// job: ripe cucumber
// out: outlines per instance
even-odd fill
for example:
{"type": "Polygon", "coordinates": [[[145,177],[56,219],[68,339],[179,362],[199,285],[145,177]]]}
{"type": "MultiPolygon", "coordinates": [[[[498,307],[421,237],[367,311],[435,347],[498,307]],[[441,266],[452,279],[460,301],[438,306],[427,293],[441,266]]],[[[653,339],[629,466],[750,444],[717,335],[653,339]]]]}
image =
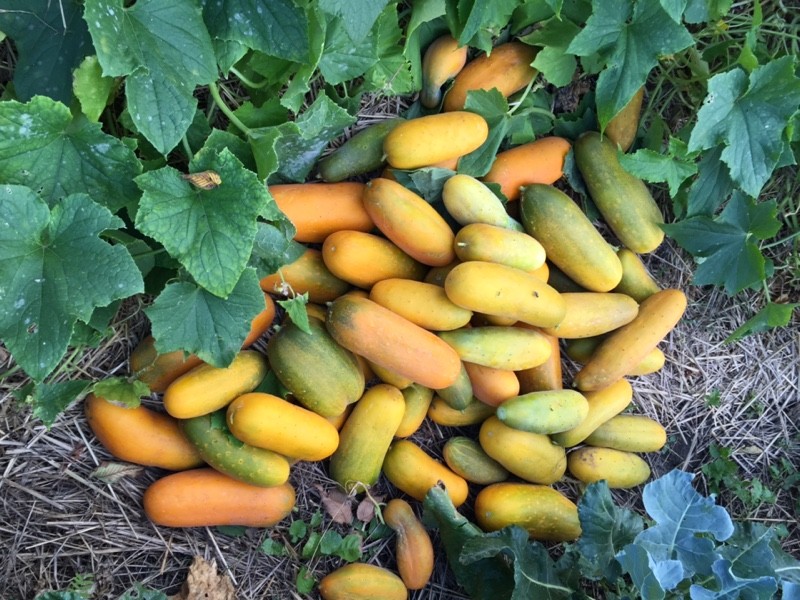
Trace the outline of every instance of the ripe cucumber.
{"type": "Polygon", "coordinates": [[[622,276],[622,265],[613,248],[603,237],[574,201],[564,193],[553,186],[542,184],[534,184],[525,187],[522,194],[521,211],[522,221],[526,231],[544,246],[548,260],[552,262],[572,280],[587,290],[598,292],[608,292],[618,284],[622,276]]]}
{"type": "Polygon", "coordinates": [[[595,132],[587,132],[580,136],[574,146],[575,160],[590,194],[598,209],[616,236],[624,246],[637,253],[650,253],[663,242],[664,232],[659,226],[663,221],[663,217],[655,201],[643,181],[623,169],[617,155],[618,150],[614,143],[595,132]]]}
{"type": "Polygon", "coordinates": [[[364,376],[354,355],[334,341],[323,323],[317,319],[309,319],[309,334],[291,322],[284,324],[270,339],[267,346],[267,355],[275,375],[303,406],[325,417],[329,417],[341,414],[347,406],[360,398],[365,388],[364,376]]]}
{"type": "Polygon", "coordinates": [[[213,413],[180,421],[181,430],[206,463],[217,470],[235,479],[254,485],[268,487],[282,484],[287,481],[289,474],[289,464],[285,457],[275,452],[245,444],[234,437],[230,432],[226,423],[225,409],[213,413]]]}

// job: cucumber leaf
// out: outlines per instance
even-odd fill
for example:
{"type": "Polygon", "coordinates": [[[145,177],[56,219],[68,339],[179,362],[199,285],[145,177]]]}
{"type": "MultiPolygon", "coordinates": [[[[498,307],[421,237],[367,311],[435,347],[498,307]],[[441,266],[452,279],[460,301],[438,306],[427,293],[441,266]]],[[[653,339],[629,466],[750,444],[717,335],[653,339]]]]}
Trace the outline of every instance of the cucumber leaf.
{"type": "Polygon", "coordinates": [[[114,85],[114,79],[110,77],[104,77],[97,57],[93,55],[85,58],[74,72],[73,77],[73,86],[74,92],[80,103],[83,114],[92,122],[97,122],[107,104],[114,85]]]}
{"type": "Polygon", "coordinates": [[[176,146],[192,122],[197,104],[193,94],[196,86],[213,82],[217,76],[216,62],[211,38],[203,21],[199,6],[191,0],[174,0],[165,3],[158,0],[139,0],[127,9],[122,0],[85,0],[85,16],[100,63],[106,76],[127,76],[125,87],[129,112],[135,126],[160,153],[167,154],[176,146]]]}
{"type": "Polygon", "coordinates": [[[646,80],[649,73],[663,56],[675,53],[694,44],[692,36],[682,24],[676,23],[664,9],[659,0],[638,0],[635,4],[626,2],[594,2],[592,14],[582,31],[578,33],[567,48],[568,52],[584,57],[600,56],[601,61],[607,68],[603,69],[598,79],[596,93],[599,120],[602,130],[615,115],[620,112],[646,80]]]}
{"type": "MultiPolygon", "coordinates": [[[[290,0],[271,0],[267,2],[256,0],[202,0],[203,19],[212,38],[234,43],[247,49],[257,50],[266,54],[298,62],[306,62],[309,57],[309,42],[306,16],[303,10],[290,0]]],[[[226,48],[226,50],[238,53],[237,49],[226,48]]]]}
{"type": "Polygon", "coordinates": [[[253,269],[246,268],[227,298],[223,299],[188,281],[178,281],[168,284],[150,307],[144,310],[152,324],[152,334],[157,341],[156,348],[160,354],[180,350],[199,356],[203,361],[218,367],[226,367],[231,363],[246,338],[252,320],[264,307],[264,296],[259,285],[259,280],[253,269]]]}
{"type": "Polygon", "coordinates": [[[131,381],[126,378],[120,377],[109,377],[94,384],[91,391],[98,396],[112,402],[117,403],[132,408],[139,406],[141,397],[150,396],[150,390],[147,384],[138,380],[131,381]]]}
{"type": "Polygon", "coordinates": [[[714,284],[724,288],[730,296],[766,278],[766,263],[755,240],[764,240],[775,235],[780,230],[780,223],[776,218],[776,203],[772,201],[757,204],[751,199],[737,191],[719,216],[713,219],[705,216],[696,216],[662,227],[668,235],[699,261],[692,282],[696,285],[714,284]]]}
{"type": "Polygon", "coordinates": [[[77,321],[88,322],[95,308],[142,292],[144,288],[142,276],[124,245],[109,245],[98,236],[105,230],[121,227],[123,222],[84,194],[72,194],[50,207],[30,189],[22,186],[4,185],[0,187],[0,283],[0,335],[18,363],[35,381],[41,381],[52,372],[65,353],[77,321]]]}
{"type": "Polygon", "coordinates": [[[86,24],[82,17],[82,2],[75,0],[63,0],[56,2],[49,0],[5,0],[0,11],[0,27],[15,43],[18,54],[13,80],[17,98],[26,102],[37,95],[44,95],[68,105],[72,98],[72,71],[91,50],[91,41],[86,24]]]}
{"type": "Polygon", "coordinates": [[[90,388],[91,382],[79,379],[74,380],[50,383],[40,383],[34,386],[32,392],[25,400],[33,406],[33,415],[49,428],[53,425],[60,414],[75,401],[80,399],[90,388]]]}
{"type": "Polygon", "coordinates": [[[764,306],[758,312],[735,330],[726,338],[725,342],[729,343],[737,341],[748,335],[755,333],[763,332],[773,328],[787,326],[791,319],[793,312],[800,307],[800,303],[777,303],[769,302],[764,306]]]}
{"type": "Polygon", "coordinates": [[[0,101],[0,182],[27,186],[38,191],[40,196],[51,206],[60,199],[72,193],[85,193],[115,214],[124,206],[134,207],[140,193],[132,179],[142,171],[142,166],[131,149],[118,139],[103,133],[99,124],[89,122],[83,115],[73,118],[68,107],[47,97],[37,96],[27,103],[12,101],[0,101]]]}
{"type": "Polygon", "coordinates": [[[786,144],[784,133],[792,116],[800,105],[800,79],[795,74],[796,62],[794,57],[784,56],[755,69],[749,75],[739,68],[713,76],[708,83],[708,94],[697,116],[697,121],[689,139],[689,151],[709,149],[721,144],[725,145],[720,158],[729,167],[731,178],[748,196],[757,197],[781,159],[786,144]]]}
{"type": "Polygon", "coordinates": [[[222,298],[227,297],[238,283],[242,272],[250,257],[257,229],[256,218],[264,212],[264,206],[273,203],[265,188],[254,173],[245,169],[229,150],[225,149],[218,153],[210,149],[202,149],[190,163],[190,171],[195,173],[210,170],[218,174],[223,183],[212,189],[204,189],[193,186],[175,168],[167,167],[141,175],[135,180],[144,192],[136,219],[136,228],[159,241],[174,258],[178,259],[200,286],[222,298]]]}
{"type": "Polygon", "coordinates": [[[350,39],[356,44],[368,35],[381,12],[387,4],[389,0],[320,0],[318,4],[320,9],[327,13],[340,17],[350,39]]]}

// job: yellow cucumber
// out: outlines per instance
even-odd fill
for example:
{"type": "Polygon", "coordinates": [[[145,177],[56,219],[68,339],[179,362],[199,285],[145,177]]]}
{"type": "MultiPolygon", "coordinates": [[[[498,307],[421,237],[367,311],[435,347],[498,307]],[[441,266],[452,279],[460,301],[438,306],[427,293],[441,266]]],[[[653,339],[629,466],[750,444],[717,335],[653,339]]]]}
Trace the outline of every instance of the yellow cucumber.
{"type": "Polygon", "coordinates": [[[561,479],[566,470],[567,463],[565,449],[553,443],[547,435],[518,430],[504,424],[495,416],[491,416],[482,423],[479,433],[479,443],[486,453],[513,474],[529,482],[549,485],[561,479]]]}
{"type": "Polygon", "coordinates": [[[402,420],[395,433],[395,437],[402,438],[408,437],[417,431],[423,422],[433,399],[434,392],[430,388],[417,384],[413,384],[400,391],[402,392],[405,407],[402,420]]]}
{"type": "Polygon", "coordinates": [[[610,419],[596,429],[584,442],[589,445],[616,449],[622,451],[639,453],[656,452],[663,448],[667,440],[666,431],[662,425],[653,419],[644,415],[620,414],[610,419]]]}
{"type": "Polygon", "coordinates": [[[575,446],[584,441],[595,429],[614,416],[626,409],[631,404],[633,391],[631,385],[623,378],[602,390],[584,393],[589,405],[589,410],[585,418],[575,427],[569,430],[551,435],[551,439],[561,446],[567,448],[575,446]]]}
{"type": "Polygon", "coordinates": [[[585,484],[593,483],[604,479],[610,488],[629,488],[637,486],[645,482],[649,479],[651,472],[649,465],[640,457],[633,453],[607,448],[585,446],[571,452],[568,457],[568,468],[571,475],[585,484]]]}
{"type": "Polygon", "coordinates": [[[631,99],[608,123],[605,128],[603,133],[625,153],[632,145],[635,139],[638,128],[644,94],[644,87],[640,87],[631,99]]]}
{"type": "Polygon", "coordinates": [[[521,207],[522,222],[527,232],[542,244],[547,254],[547,258],[577,284],[590,291],[603,292],[610,291],[618,284],[622,276],[622,266],[613,248],[605,240],[576,203],[563,192],[552,186],[541,184],[534,184],[523,188],[521,207]]]}
{"type": "Polygon", "coordinates": [[[450,301],[441,285],[407,279],[393,278],[377,282],[370,290],[369,298],[423,328],[432,331],[439,331],[456,329],[467,324],[473,316],[472,311],[463,308],[450,301]]]}
{"type": "MultiPolygon", "coordinates": [[[[582,365],[589,361],[593,352],[607,336],[596,336],[598,337],[581,338],[568,340],[566,344],[566,353],[569,358],[582,365]]],[[[637,376],[649,374],[658,371],[664,366],[666,359],[663,351],[659,348],[655,347],[636,365],[629,370],[625,375],[628,376],[637,376]]]]}
{"type": "Polygon", "coordinates": [[[499,369],[515,371],[541,365],[549,358],[552,350],[549,341],[540,333],[534,329],[511,326],[486,326],[484,327],[469,327],[438,333],[439,337],[455,349],[463,361],[499,369]]]}
{"type": "Polygon", "coordinates": [[[543,364],[530,368],[517,371],[516,373],[520,388],[520,393],[524,394],[535,391],[554,390],[559,390],[563,388],[561,353],[559,341],[557,337],[541,332],[549,342],[551,347],[551,353],[549,358],[543,364]]]}
{"type": "Polygon", "coordinates": [[[593,353],[591,358],[575,376],[574,385],[581,390],[599,390],[618,380],[639,364],[676,325],[686,309],[687,301],[685,294],[678,289],[665,289],[647,298],[640,306],[638,315],[634,320],[611,334],[603,341],[593,353]]]}
{"type": "Polygon", "coordinates": [[[637,253],[650,253],[663,242],[664,232],[659,226],[663,221],[663,217],[658,206],[643,181],[623,169],[618,158],[616,145],[596,132],[586,132],[578,138],[574,146],[576,164],[585,182],[590,195],[603,217],[622,245],[637,253]]]}
{"type": "Polygon", "coordinates": [[[455,304],[476,312],[512,318],[534,326],[551,327],[561,322],[566,312],[566,305],[558,292],[534,275],[513,267],[482,261],[470,261],[459,264],[452,269],[445,279],[445,292],[455,304]]]}
{"type": "Polygon", "coordinates": [[[522,225],[508,214],[502,202],[491,190],[488,186],[476,178],[466,174],[459,173],[449,178],[444,184],[442,191],[442,198],[445,208],[457,223],[464,225],[482,223],[519,231],[524,231],[522,225]]]}
{"type": "Polygon", "coordinates": [[[576,293],[562,293],[561,296],[566,304],[566,314],[563,320],[557,326],[549,328],[542,328],[544,332],[557,337],[566,339],[590,337],[610,332],[630,322],[637,316],[639,309],[637,302],[626,294],[607,292],[580,292],[576,293]]]}
{"type": "Polygon", "coordinates": [[[321,460],[330,456],[338,447],[339,437],[336,427],[322,416],[271,394],[256,392],[240,395],[228,406],[226,417],[229,430],[237,438],[246,444],[270,450],[291,458],[302,460],[321,460]]]}
{"type": "Polygon", "coordinates": [[[363,198],[364,207],[378,229],[405,253],[421,263],[430,266],[443,266],[452,262],[455,258],[453,247],[454,235],[449,225],[439,213],[422,197],[393,180],[378,177],[367,183],[363,198]]]}
{"type": "Polygon", "coordinates": [[[541,244],[528,234],[503,227],[482,223],[473,223],[465,226],[459,230],[455,237],[455,253],[459,260],[463,261],[476,260],[499,263],[518,268],[525,271],[532,272],[540,268],[545,262],[545,251],[541,244]]]}
{"type": "Polygon", "coordinates": [[[577,506],[558,491],[548,486],[509,482],[490,485],[480,491],[475,500],[475,514],[478,525],[485,531],[495,531],[511,525],[517,525],[526,530],[532,539],[544,541],[569,541],[577,539],[581,535],[581,530],[577,506]]]}
{"type": "Polygon", "coordinates": [[[459,46],[459,42],[449,34],[445,34],[434,40],[425,51],[422,62],[422,88],[420,92],[420,103],[427,108],[436,108],[442,100],[442,86],[449,80],[456,76],[463,68],[467,61],[468,45],[459,46]]]}
{"type": "Polygon", "coordinates": [[[635,300],[640,303],[661,289],[649,273],[642,261],[637,254],[626,248],[620,248],[617,253],[623,268],[623,275],[621,281],[613,291],[626,294],[635,300]]]}
{"type": "Polygon", "coordinates": [[[566,431],[574,428],[587,416],[589,409],[588,401],[582,394],[574,390],[563,389],[527,393],[504,401],[496,410],[497,418],[505,424],[516,429],[543,434],[551,434],[566,431]]]}
{"type": "Polygon", "coordinates": [[[357,403],[339,433],[339,446],[330,458],[330,476],[348,493],[366,491],[378,480],[385,455],[402,420],[405,407],[402,393],[395,386],[380,384],[370,388],[357,403]]]}
{"type": "Polygon", "coordinates": [[[468,494],[468,486],[466,480],[453,472],[445,465],[435,459],[414,443],[408,440],[397,440],[390,447],[386,455],[383,465],[383,472],[386,477],[395,487],[417,500],[422,501],[429,490],[440,482],[444,484],[447,493],[453,503],[457,507],[464,503],[468,494]]]}
{"type": "Polygon", "coordinates": [[[413,169],[429,166],[442,161],[467,154],[480,147],[487,138],[489,130],[486,120],[476,113],[459,110],[450,112],[427,115],[405,121],[393,129],[385,138],[383,148],[387,161],[392,167],[400,169],[413,169]]]}
{"type": "Polygon", "coordinates": [[[427,415],[429,419],[438,425],[452,427],[462,427],[481,423],[494,414],[495,408],[476,399],[474,399],[462,409],[457,409],[452,407],[443,399],[435,394],[429,407],[427,415]]]}
{"type": "Polygon", "coordinates": [[[211,413],[227,405],[239,395],[254,390],[265,377],[269,369],[266,358],[261,354],[253,350],[245,350],[239,352],[228,367],[221,368],[206,364],[196,367],[178,378],[169,385],[163,395],[164,407],[169,414],[177,418],[189,418],[211,413]]]}
{"type": "Polygon", "coordinates": [[[379,598],[383,600],[406,600],[408,596],[408,590],[400,577],[388,569],[368,563],[348,563],[325,575],[319,583],[319,592],[323,600],[373,600],[379,598]]]}

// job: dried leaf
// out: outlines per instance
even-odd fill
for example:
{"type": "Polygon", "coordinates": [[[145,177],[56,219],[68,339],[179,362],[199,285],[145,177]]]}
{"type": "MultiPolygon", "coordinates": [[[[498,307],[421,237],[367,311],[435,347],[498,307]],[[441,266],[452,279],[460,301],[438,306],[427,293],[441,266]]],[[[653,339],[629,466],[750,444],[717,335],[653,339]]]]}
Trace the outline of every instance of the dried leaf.
{"type": "Polygon", "coordinates": [[[113,484],[126,477],[136,477],[142,473],[144,468],[138,465],[128,463],[110,462],[103,461],[90,475],[95,477],[104,483],[109,484],[113,484]]]}
{"type": "Polygon", "coordinates": [[[215,560],[209,562],[199,556],[195,556],[187,574],[187,578],[178,594],[171,596],[168,600],[236,600],[236,593],[230,578],[226,575],[218,574],[215,560]]]}
{"type": "Polygon", "coordinates": [[[336,489],[328,490],[321,488],[321,486],[317,486],[321,495],[321,501],[328,515],[332,518],[334,522],[342,524],[350,524],[353,520],[353,515],[351,505],[351,498],[341,491],[336,489]]]}
{"type": "Polygon", "coordinates": [[[383,501],[384,496],[366,496],[358,505],[356,511],[356,516],[358,520],[364,523],[368,523],[374,518],[376,510],[376,505],[383,501]]]}

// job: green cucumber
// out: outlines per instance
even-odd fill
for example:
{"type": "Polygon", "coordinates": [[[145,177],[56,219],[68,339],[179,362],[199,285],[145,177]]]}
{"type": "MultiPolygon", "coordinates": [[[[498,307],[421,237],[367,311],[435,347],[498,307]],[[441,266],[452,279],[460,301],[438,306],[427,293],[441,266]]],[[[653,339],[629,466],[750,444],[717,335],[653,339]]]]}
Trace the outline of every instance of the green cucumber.
{"type": "Polygon", "coordinates": [[[585,397],[579,392],[568,389],[531,392],[505,400],[496,410],[496,417],[506,425],[515,429],[541,434],[554,434],[572,429],[585,419],[589,411],[589,404],[585,397]]]}
{"type": "Polygon", "coordinates": [[[542,184],[533,184],[523,188],[520,207],[523,225],[528,233],[540,242],[545,249],[549,261],[559,268],[570,279],[588,291],[608,292],[618,284],[622,276],[622,266],[614,249],[602,236],[576,203],[563,192],[553,186],[542,184]]]}
{"type": "Polygon", "coordinates": [[[383,140],[394,127],[403,122],[403,118],[395,118],[378,122],[365,128],[353,136],[334,151],[319,161],[318,166],[318,171],[323,180],[327,182],[340,182],[355,176],[365,174],[378,169],[385,164],[383,149],[383,140]]]}
{"type": "Polygon", "coordinates": [[[574,150],[576,164],[585,182],[590,195],[607,224],[624,246],[637,253],[650,253],[663,242],[664,232],[659,226],[663,221],[663,216],[644,182],[626,171],[621,165],[618,158],[618,150],[614,143],[595,132],[586,132],[575,141],[574,150]]]}
{"type": "Polygon", "coordinates": [[[470,482],[482,485],[486,485],[506,480],[509,476],[509,472],[499,463],[492,458],[485,452],[477,441],[465,436],[456,436],[449,439],[445,444],[442,451],[446,463],[454,472],[470,482]]]}
{"type": "Polygon", "coordinates": [[[266,487],[281,485],[288,480],[290,468],[288,460],[282,455],[272,451],[248,445],[235,438],[229,431],[226,421],[226,409],[224,408],[212,413],[187,419],[181,419],[180,424],[182,432],[207,464],[217,470],[237,480],[257,486],[266,487]]]}
{"type": "Polygon", "coordinates": [[[324,417],[340,416],[348,405],[358,400],[364,392],[365,386],[364,375],[354,354],[338,344],[328,332],[324,323],[317,319],[309,319],[310,333],[306,333],[293,323],[284,324],[269,340],[266,351],[272,370],[280,381],[304,407],[324,417]]]}

